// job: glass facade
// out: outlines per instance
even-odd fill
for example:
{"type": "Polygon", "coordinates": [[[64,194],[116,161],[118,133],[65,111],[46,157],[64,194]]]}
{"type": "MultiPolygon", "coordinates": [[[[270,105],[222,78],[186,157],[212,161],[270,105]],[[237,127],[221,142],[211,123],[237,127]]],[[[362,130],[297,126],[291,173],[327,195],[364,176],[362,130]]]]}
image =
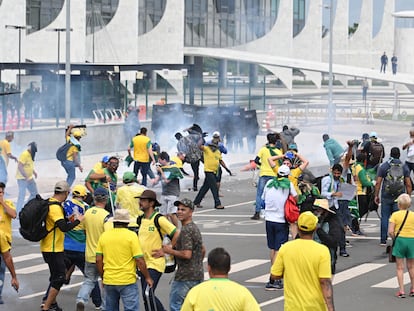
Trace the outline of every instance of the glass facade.
{"type": "Polygon", "coordinates": [[[306,6],[305,2],[307,1],[305,0],[295,0],[293,3],[293,35],[296,36],[303,28],[305,24],[306,6]]]}
{"type": "Polygon", "coordinates": [[[115,14],[119,4],[119,0],[86,0],[86,34],[90,34],[99,30],[105,27],[111,20],[115,14]]]}
{"type": "Polygon", "coordinates": [[[29,33],[32,33],[47,27],[58,15],[62,9],[65,0],[26,0],[26,24],[32,26],[32,28],[26,31],[29,33]]]}
{"type": "Polygon", "coordinates": [[[166,0],[139,0],[138,19],[138,29],[139,35],[145,34],[155,28],[160,21],[164,13],[166,4],[166,0]]]}

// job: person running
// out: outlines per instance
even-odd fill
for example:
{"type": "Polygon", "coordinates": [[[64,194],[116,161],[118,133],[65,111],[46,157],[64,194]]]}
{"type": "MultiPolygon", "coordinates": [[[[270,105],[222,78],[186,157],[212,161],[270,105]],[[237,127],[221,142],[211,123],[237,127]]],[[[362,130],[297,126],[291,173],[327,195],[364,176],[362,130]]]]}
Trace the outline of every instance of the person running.
{"type": "Polygon", "coordinates": [[[18,190],[17,209],[18,214],[23,207],[25,200],[26,190],[28,190],[30,195],[28,199],[29,200],[35,197],[38,192],[36,183],[34,178],[37,178],[37,173],[34,168],[34,164],[35,156],[37,152],[37,145],[35,142],[31,142],[26,150],[21,153],[18,160],[18,164],[17,168],[16,177],[17,182],[19,191],[18,190]]]}
{"type": "Polygon", "coordinates": [[[71,145],[67,151],[66,156],[66,160],[60,163],[65,170],[67,174],[66,180],[71,187],[76,177],[76,168],[77,166],[82,173],[84,168],[81,166],[80,155],[81,148],[80,141],[82,135],[81,131],[76,129],[72,131],[74,128],[74,124],[70,124],[66,131],[66,142],[71,145]]]}
{"type": "Polygon", "coordinates": [[[207,262],[207,267],[210,279],[194,287],[188,292],[180,311],[213,310],[240,311],[259,311],[260,307],[251,292],[245,287],[233,281],[229,280],[228,276],[231,266],[231,258],[229,253],[223,248],[215,248],[209,252],[207,262]]]}

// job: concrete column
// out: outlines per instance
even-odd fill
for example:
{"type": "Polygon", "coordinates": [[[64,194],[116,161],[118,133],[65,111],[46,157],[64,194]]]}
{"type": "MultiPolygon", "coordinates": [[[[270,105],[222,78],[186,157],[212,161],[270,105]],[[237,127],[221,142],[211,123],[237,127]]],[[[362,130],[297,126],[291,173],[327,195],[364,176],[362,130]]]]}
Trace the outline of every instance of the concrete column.
{"type": "Polygon", "coordinates": [[[150,90],[154,90],[153,91],[157,89],[157,75],[156,71],[152,70],[154,71],[151,71],[150,76],[151,77],[150,82],[150,87],[149,85],[150,90]]]}
{"type": "Polygon", "coordinates": [[[257,85],[258,77],[257,79],[258,71],[258,66],[255,64],[249,64],[249,79],[251,87],[256,87],[257,85]]]}
{"type": "Polygon", "coordinates": [[[222,88],[226,88],[227,86],[227,67],[228,61],[224,59],[220,59],[222,60],[219,60],[219,73],[218,82],[220,87],[222,88]]]}

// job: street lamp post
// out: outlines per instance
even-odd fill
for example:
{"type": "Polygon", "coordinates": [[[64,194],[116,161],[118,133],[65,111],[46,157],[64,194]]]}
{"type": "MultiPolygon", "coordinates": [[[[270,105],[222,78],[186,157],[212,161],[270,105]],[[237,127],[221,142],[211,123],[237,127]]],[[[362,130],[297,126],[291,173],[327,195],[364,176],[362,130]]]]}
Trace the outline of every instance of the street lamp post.
{"type": "Polygon", "coordinates": [[[17,126],[19,129],[20,125],[20,119],[21,99],[21,49],[21,31],[24,30],[33,28],[29,25],[26,26],[22,25],[5,25],[6,30],[7,29],[13,29],[18,30],[18,81],[18,85],[19,97],[18,110],[17,112],[18,122],[17,126]]]}
{"type": "Polygon", "coordinates": [[[59,76],[60,68],[60,35],[61,33],[66,31],[66,28],[52,28],[50,29],[46,29],[46,31],[55,32],[57,33],[57,66],[56,73],[57,79],[56,77],[57,82],[56,87],[56,104],[55,108],[56,120],[56,127],[59,127],[59,118],[60,114],[59,103],[59,86],[60,74],[59,76]]]}
{"type": "Polygon", "coordinates": [[[329,73],[328,96],[328,112],[327,116],[328,120],[327,119],[328,127],[328,134],[330,135],[332,131],[332,127],[335,116],[335,111],[333,101],[333,0],[330,1],[329,10],[330,13],[329,20],[330,27],[329,32],[329,73]]]}

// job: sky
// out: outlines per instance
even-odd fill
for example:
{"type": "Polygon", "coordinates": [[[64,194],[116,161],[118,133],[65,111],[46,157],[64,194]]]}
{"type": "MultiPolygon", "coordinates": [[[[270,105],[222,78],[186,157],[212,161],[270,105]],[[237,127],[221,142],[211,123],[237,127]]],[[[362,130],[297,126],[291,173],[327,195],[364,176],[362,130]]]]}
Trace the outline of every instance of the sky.
{"type": "MultiPolygon", "coordinates": [[[[373,33],[374,37],[379,30],[381,24],[383,11],[383,7],[386,0],[374,0],[374,4],[373,11],[374,9],[373,24],[373,33]]],[[[349,0],[349,26],[359,22],[361,13],[360,11],[363,0],[349,0]]],[[[395,0],[395,12],[406,10],[414,10],[414,0],[395,0]]],[[[323,24],[329,29],[329,11],[324,9],[323,14],[323,24]]],[[[329,5],[331,0],[324,0],[324,4],[325,6],[329,5]]],[[[333,0],[335,2],[339,0],[333,0]]]]}

